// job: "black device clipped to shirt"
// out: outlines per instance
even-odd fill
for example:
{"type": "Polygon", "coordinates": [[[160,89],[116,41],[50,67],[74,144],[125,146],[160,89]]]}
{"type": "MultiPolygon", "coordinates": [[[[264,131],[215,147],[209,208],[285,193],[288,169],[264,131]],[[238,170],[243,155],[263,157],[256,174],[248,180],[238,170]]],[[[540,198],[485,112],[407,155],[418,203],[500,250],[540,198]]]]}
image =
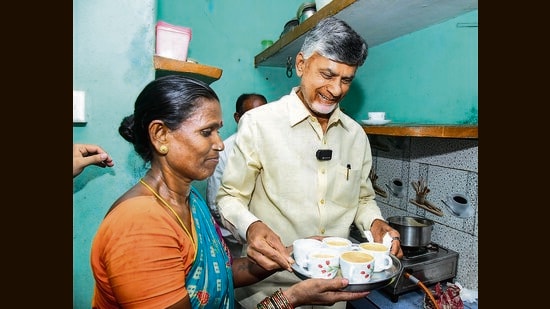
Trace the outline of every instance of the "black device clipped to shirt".
{"type": "Polygon", "coordinates": [[[331,160],[332,156],[332,150],[330,149],[320,149],[316,151],[316,156],[318,160],[323,161],[331,160]]]}

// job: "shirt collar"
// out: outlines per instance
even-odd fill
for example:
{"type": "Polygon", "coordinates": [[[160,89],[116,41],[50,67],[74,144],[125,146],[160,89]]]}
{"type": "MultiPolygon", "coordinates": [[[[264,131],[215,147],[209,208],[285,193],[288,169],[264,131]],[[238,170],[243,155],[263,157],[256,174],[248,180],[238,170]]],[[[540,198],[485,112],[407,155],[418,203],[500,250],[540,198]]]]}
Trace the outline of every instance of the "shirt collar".
{"type": "MultiPolygon", "coordinates": [[[[289,95],[290,99],[288,103],[289,112],[289,122],[290,126],[293,126],[312,116],[309,111],[301,100],[298,96],[297,93],[299,86],[293,87],[289,95]]],[[[338,106],[334,111],[331,116],[329,120],[329,127],[340,124],[347,130],[349,124],[346,118],[341,115],[341,110],[338,106]]]]}

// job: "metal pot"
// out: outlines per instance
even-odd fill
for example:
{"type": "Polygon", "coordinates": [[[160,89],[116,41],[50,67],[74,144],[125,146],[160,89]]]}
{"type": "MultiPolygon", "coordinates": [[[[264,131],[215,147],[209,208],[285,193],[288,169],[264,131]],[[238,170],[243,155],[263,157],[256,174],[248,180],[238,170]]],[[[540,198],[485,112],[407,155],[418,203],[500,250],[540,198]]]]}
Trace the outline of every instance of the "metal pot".
{"type": "Polygon", "coordinates": [[[297,13],[297,17],[299,21],[300,24],[315,13],[316,13],[316,7],[315,2],[303,2],[298,9],[297,13]]]}
{"type": "Polygon", "coordinates": [[[297,26],[299,25],[299,21],[298,18],[293,18],[286,23],[282,32],[280,35],[281,38],[284,34],[285,34],[289,32],[297,26]]]}
{"type": "Polygon", "coordinates": [[[428,245],[431,241],[431,233],[433,229],[434,222],[431,220],[419,217],[403,216],[396,216],[387,218],[388,224],[400,233],[401,246],[406,247],[423,247],[428,245]]]}

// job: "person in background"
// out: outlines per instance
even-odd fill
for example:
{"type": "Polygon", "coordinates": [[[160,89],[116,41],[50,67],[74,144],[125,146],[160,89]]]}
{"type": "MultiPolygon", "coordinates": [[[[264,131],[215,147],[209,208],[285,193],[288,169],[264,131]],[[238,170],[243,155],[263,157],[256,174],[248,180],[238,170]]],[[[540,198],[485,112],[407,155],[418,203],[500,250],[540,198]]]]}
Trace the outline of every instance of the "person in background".
{"type": "MultiPolygon", "coordinates": [[[[256,282],[281,269],[265,270],[246,257],[233,259],[204,199],[192,185],[192,181],[203,180],[212,175],[224,146],[218,130],[223,126],[220,103],[217,94],[205,82],[179,75],[169,75],[152,81],[143,89],[136,99],[133,113],[122,120],[119,129],[120,135],[132,144],[137,153],[150,167],[141,179],[113,203],[97,230],[92,243],[90,262],[95,282],[92,308],[234,308],[234,288],[256,282]]],[[[274,290],[256,306],[260,309],[288,309],[305,304],[330,304],[338,301],[360,299],[370,292],[354,292],[340,291],[350,283],[344,278],[329,279],[308,279],[284,290],[274,290]]],[[[289,254],[293,247],[283,248],[289,254]]]]}
{"type": "Polygon", "coordinates": [[[80,174],[87,166],[94,165],[104,168],[107,167],[114,167],[114,161],[107,152],[103,150],[100,146],[92,144],[85,144],[73,143],[73,178],[80,174]]]}
{"type": "MultiPolygon", "coordinates": [[[[289,269],[294,261],[284,248],[295,240],[313,235],[349,237],[350,226],[354,224],[362,231],[370,230],[375,242],[381,242],[387,233],[393,238],[391,252],[399,258],[403,255],[400,245],[399,233],[385,221],[375,200],[375,192],[368,176],[372,166],[371,147],[362,126],[341,111],[339,104],[348,92],[357,70],[364,62],[367,56],[367,42],[345,22],[333,17],[329,17],[320,21],[305,37],[304,43],[295,58],[296,73],[300,80],[300,84],[278,100],[263,107],[247,112],[240,120],[233,153],[226,165],[217,199],[219,210],[225,226],[237,237],[247,244],[247,256],[266,269],[282,268],[289,269]]],[[[250,308],[274,289],[289,287],[300,280],[293,274],[288,272],[278,272],[258,283],[236,290],[237,301],[245,308],[250,308]]],[[[346,302],[334,305],[339,308],[345,308],[346,302]]]]}
{"type": "MultiPolygon", "coordinates": [[[[234,257],[241,256],[242,246],[236,238],[232,236],[231,232],[223,227],[215,200],[219,188],[222,175],[228,156],[232,151],[234,143],[237,134],[236,132],[224,140],[225,149],[219,153],[219,162],[215,169],[214,174],[207,179],[206,194],[206,200],[212,214],[219,225],[223,236],[225,239],[234,257]]],[[[262,94],[252,93],[243,93],[237,98],[235,106],[234,119],[237,124],[241,116],[248,111],[254,108],[258,107],[267,103],[267,99],[262,94]]]]}

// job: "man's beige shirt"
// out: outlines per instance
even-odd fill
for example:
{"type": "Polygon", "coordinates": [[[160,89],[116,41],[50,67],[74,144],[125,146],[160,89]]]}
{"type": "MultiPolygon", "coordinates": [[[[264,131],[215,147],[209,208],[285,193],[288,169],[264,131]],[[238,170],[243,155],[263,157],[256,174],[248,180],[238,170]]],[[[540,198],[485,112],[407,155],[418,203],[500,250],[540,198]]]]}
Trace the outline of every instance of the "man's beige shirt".
{"type": "Polygon", "coordinates": [[[323,134],[321,125],[307,110],[297,95],[295,87],[291,93],[276,101],[249,111],[240,119],[236,141],[227,163],[216,199],[226,227],[236,236],[246,239],[246,231],[251,223],[261,220],[280,236],[286,246],[291,245],[295,239],[318,235],[348,237],[350,225],[354,222],[360,230],[369,230],[374,219],[383,219],[375,200],[375,193],[368,177],[372,163],[371,148],[363,128],[355,121],[337,108],[330,118],[327,133],[323,134]],[[315,152],[320,149],[332,149],[332,159],[327,161],[318,160],[315,152]]]}

